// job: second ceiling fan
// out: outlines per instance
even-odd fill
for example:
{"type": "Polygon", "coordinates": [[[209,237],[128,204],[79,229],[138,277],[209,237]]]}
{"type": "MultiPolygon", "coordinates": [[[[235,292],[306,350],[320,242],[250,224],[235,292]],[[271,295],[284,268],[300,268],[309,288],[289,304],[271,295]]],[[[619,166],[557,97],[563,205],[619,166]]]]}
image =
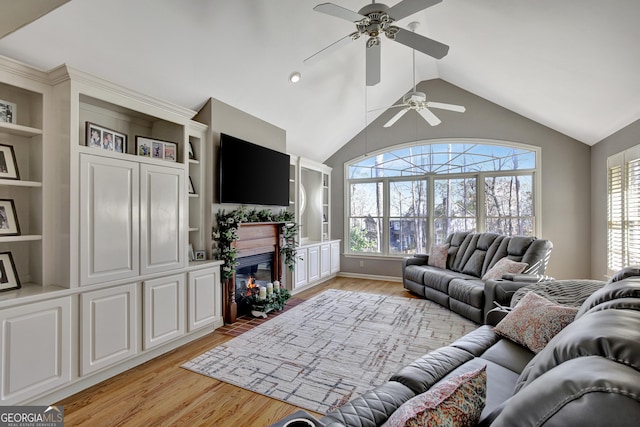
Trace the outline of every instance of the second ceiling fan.
{"type": "MultiPolygon", "coordinates": [[[[422,116],[431,126],[436,126],[442,122],[429,108],[433,108],[447,110],[461,113],[466,111],[465,106],[444,103],[427,101],[426,93],[422,92],[418,92],[416,86],[416,79],[415,75],[416,71],[415,62],[415,49],[413,55],[413,91],[404,95],[401,103],[394,105],[388,108],[395,108],[402,107],[402,109],[391,118],[383,127],[390,127],[410,110],[414,110],[422,116]]],[[[420,24],[417,22],[413,22],[408,25],[415,34],[416,27],[420,24]]]]}
{"type": "Polygon", "coordinates": [[[364,35],[369,37],[366,44],[366,86],[373,86],[380,82],[381,76],[381,62],[380,39],[379,35],[384,34],[390,39],[426,54],[436,59],[440,59],[447,55],[449,47],[442,43],[396,26],[392,24],[397,21],[441,2],[443,0],[404,0],[391,7],[374,1],[355,12],[332,3],[325,3],[317,5],[313,10],[356,23],[356,31],[346,36],[304,60],[306,64],[318,59],[328,53],[364,35]]]}

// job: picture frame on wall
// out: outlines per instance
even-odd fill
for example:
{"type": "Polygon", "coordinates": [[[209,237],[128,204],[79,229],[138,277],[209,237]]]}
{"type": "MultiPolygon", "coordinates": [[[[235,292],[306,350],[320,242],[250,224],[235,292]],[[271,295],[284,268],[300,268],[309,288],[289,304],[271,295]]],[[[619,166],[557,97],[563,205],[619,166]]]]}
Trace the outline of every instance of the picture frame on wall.
{"type": "Polygon", "coordinates": [[[177,158],[178,145],[174,142],[155,139],[137,135],[135,136],[136,146],[136,153],[138,156],[151,157],[153,158],[176,162],[177,158]]]}
{"type": "Polygon", "coordinates": [[[18,219],[16,212],[14,201],[11,199],[0,199],[0,236],[17,236],[21,234],[18,219]]]}
{"type": "Polygon", "coordinates": [[[11,252],[2,252],[0,255],[0,292],[13,290],[22,288],[20,282],[15,265],[11,252]]]}
{"type": "Polygon", "coordinates": [[[14,148],[13,146],[4,144],[0,144],[0,179],[4,179],[19,180],[20,178],[14,148]]]}
{"type": "Polygon", "coordinates": [[[0,100],[0,122],[16,124],[17,108],[17,104],[4,100],[0,100]]]}
{"type": "Polygon", "coordinates": [[[85,145],[91,148],[95,148],[113,152],[126,153],[127,151],[127,136],[124,134],[97,124],[86,121],[85,123],[86,135],[85,145]]]}

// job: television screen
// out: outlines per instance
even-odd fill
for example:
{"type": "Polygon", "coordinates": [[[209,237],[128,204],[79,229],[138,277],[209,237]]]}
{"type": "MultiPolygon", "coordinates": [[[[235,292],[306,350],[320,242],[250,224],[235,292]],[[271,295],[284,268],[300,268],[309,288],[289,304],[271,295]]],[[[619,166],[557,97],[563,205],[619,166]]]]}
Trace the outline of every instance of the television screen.
{"type": "Polygon", "coordinates": [[[226,134],[221,134],[219,160],[219,197],[220,203],[252,204],[261,205],[289,206],[289,168],[290,156],[286,154],[260,146],[226,134]]]}

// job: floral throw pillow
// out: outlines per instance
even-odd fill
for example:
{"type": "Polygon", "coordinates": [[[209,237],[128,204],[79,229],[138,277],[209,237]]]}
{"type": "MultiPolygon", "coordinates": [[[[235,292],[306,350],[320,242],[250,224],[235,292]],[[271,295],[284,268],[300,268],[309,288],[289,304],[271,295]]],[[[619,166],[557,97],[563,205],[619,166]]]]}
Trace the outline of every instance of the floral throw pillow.
{"type": "Polygon", "coordinates": [[[490,269],[488,270],[482,278],[482,280],[496,279],[500,279],[505,274],[518,274],[523,272],[528,265],[527,263],[519,262],[514,261],[507,258],[502,258],[490,269]]]}
{"type": "Polygon", "coordinates": [[[441,245],[431,245],[429,257],[427,263],[428,265],[440,268],[445,269],[448,255],[449,244],[445,244],[441,245]]]}
{"type": "Polygon", "coordinates": [[[481,368],[444,381],[427,391],[407,401],[390,416],[383,427],[442,427],[475,426],[478,422],[486,400],[486,365],[481,368]]]}
{"type": "Polygon", "coordinates": [[[577,308],[557,304],[533,292],[528,292],[494,329],[496,333],[528,348],[535,353],[540,352],[552,338],[573,321],[578,310],[577,308]]]}

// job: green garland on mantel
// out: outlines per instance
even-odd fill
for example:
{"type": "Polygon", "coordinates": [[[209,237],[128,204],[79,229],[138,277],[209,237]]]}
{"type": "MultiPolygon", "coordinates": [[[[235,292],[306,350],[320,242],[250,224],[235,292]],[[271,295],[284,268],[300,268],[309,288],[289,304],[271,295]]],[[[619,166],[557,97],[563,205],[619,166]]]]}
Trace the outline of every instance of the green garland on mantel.
{"type": "Polygon", "coordinates": [[[295,217],[293,213],[284,209],[277,214],[268,209],[256,210],[250,210],[244,206],[228,212],[223,209],[219,210],[216,216],[217,224],[213,226],[212,236],[217,242],[217,259],[224,261],[221,272],[222,278],[227,280],[231,278],[237,264],[237,250],[231,244],[238,239],[239,223],[272,222],[283,223],[282,231],[283,235],[283,242],[280,251],[284,263],[290,270],[294,269],[297,254],[296,245],[296,237],[298,233],[298,226],[294,221],[295,217]]]}

